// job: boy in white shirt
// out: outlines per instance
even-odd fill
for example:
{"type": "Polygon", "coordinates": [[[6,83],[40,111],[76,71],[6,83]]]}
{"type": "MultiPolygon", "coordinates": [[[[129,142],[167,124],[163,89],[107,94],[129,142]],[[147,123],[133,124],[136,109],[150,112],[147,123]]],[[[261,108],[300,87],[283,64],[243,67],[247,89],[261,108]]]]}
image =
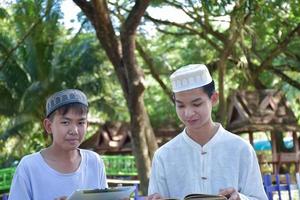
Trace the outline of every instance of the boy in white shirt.
{"type": "Polygon", "coordinates": [[[227,197],[231,200],[268,200],[264,190],[260,171],[255,152],[251,145],[238,136],[231,133],[223,128],[221,124],[212,121],[211,113],[213,106],[217,103],[218,95],[215,91],[214,83],[206,66],[202,64],[195,64],[182,67],[173,73],[170,78],[171,80],[177,114],[179,118],[186,127],[180,134],[157,150],[154,156],[153,160],[148,193],[149,195],[148,200],[168,198],[177,198],[182,199],[187,195],[193,193],[219,194],[227,197]]]}
{"type": "Polygon", "coordinates": [[[49,97],[46,104],[46,117],[43,122],[46,132],[52,136],[52,144],[48,147],[38,152],[23,157],[18,166],[15,173],[9,195],[9,200],[52,200],[57,199],[61,200],[65,199],[73,192],[78,189],[93,189],[98,188],[102,189],[107,187],[106,175],[103,161],[97,153],[91,151],[78,148],[84,138],[87,128],[88,101],[86,96],[82,91],[75,89],[68,89],[56,93],[49,97]]]}

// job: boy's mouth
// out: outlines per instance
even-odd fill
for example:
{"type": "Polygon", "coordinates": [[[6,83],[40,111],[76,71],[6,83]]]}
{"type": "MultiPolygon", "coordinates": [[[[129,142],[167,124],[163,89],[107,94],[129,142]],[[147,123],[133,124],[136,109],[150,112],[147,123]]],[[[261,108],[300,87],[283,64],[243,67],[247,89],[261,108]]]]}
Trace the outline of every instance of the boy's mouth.
{"type": "Polygon", "coordinates": [[[190,119],[192,120],[187,120],[188,125],[189,124],[193,124],[197,122],[199,120],[197,119],[190,119]]]}
{"type": "Polygon", "coordinates": [[[78,143],[79,141],[79,139],[75,138],[73,139],[67,139],[66,141],[70,143],[78,143]]]}

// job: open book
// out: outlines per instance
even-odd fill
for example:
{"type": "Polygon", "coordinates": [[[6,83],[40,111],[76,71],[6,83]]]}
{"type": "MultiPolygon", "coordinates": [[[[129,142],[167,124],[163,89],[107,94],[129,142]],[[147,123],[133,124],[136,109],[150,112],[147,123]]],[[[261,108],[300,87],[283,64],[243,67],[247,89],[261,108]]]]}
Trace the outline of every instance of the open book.
{"type": "Polygon", "coordinates": [[[121,200],[127,198],[129,198],[132,193],[134,192],[135,188],[135,186],[130,186],[126,187],[119,187],[102,189],[84,190],[76,190],[71,196],[66,199],[68,200],[103,200],[121,200]]]}
{"type": "MultiPolygon", "coordinates": [[[[217,195],[200,194],[199,194],[190,194],[186,196],[185,195],[184,200],[227,200],[227,198],[225,196],[217,195]]],[[[174,199],[170,198],[167,200],[180,200],[178,199],[174,199]]]]}

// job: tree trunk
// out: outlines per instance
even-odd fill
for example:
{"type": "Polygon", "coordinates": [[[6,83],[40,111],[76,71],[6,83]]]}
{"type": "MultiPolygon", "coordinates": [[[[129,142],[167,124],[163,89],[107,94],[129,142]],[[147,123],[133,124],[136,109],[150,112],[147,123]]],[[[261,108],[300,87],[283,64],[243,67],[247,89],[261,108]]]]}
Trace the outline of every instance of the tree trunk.
{"type": "Polygon", "coordinates": [[[226,69],[226,64],[224,60],[220,60],[218,63],[218,78],[219,86],[219,104],[218,117],[218,121],[223,124],[224,121],[225,123],[226,105],[224,90],[224,80],[226,69]]]}
{"type": "Polygon", "coordinates": [[[150,173],[151,160],[155,150],[157,149],[157,144],[153,130],[146,110],[144,104],[144,92],[145,88],[144,83],[144,75],[142,69],[136,64],[135,45],[135,35],[137,27],[149,3],[149,0],[136,1],[136,2],[122,26],[120,36],[121,40],[119,40],[115,33],[109,14],[109,12],[106,1],[102,0],[95,0],[91,1],[81,0],[73,0],[82,10],[91,22],[96,30],[96,34],[114,68],[122,88],[127,104],[131,119],[131,129],[132,137],[133,153],[136,158],[136,163],[141,184],[141,189],[143,194],[147,193],[149,175],[150,173]]]}
{"type": "Polygon", "coordinates": [[[150,122],[148,115],[145,108],[143,99],[144,95],[145,86],[144,85],[144,74],[141,68],[138,67],[136,62],[135,51],[136,48],[135,43],[135,34],[129,28],[129,30],[123,27],[121,34],[121,39],[123,58],[123,62],[127,70],[128,78],[128,83],[129,93],[127,101],[128,106],[131,118],[131,129],[133,141],[133,151],[136,158],[136,163],[139,173],[139,177],[141,181],[146,181],[141,184],[141,189],[145,194],[148,187],[148,181],[150,172],[151,162],[154,152],[157,148],[157,144],[155,138],[150,122]]]}
{"type": "Polygon", "coordinates": [[[218,117],[221,123],[224,124],[226,120],[227,112],[227,105],[225,97],[224,88],[224,79],[226,72],[227,61],[229,57],[234,51],[234,46],[237,41],[240,37],[240,31],[243,27],[249,20],[250,19],[250,15],[245,13],[240,9],[243,4],[244,4],[244,0],[241,0],[235,3],[233,14],[235,15],[231,15],[230,24],[230,26],[228,30],[228,37],[226,37],[223,41],[224,46],[220,54],[220,58],[218,62],[219,78],[219,101],[220,99],[218,117]]]}

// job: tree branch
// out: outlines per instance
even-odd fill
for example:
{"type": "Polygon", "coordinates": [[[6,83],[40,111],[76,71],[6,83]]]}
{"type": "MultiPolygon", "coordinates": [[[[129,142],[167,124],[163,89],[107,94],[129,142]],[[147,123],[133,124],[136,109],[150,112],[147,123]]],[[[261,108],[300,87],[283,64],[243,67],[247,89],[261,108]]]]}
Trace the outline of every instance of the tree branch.
{"type": "Polygon", "coordinates": [[[271,68],[271,72],[272,71],[283,80],[299,90],[300,90],[300,83],[292,79],[285,74],[280,70],[275,68],[271,68]]]}
{"type": "Polygon", "coordinates": [[[176,22],[172,22],[167,20],[164,20],[156,19],[148,15],[145,15],[146,18],[150,20],[154,23],[157,24],[161,24],[175,26],[179,28],[187,30],[191,32],[192,33],[197,34],[201,38],[205,40],[213,47],[220,52],[222,51],[218,44],[217,44],[210,39],[208,37],[205,33],[201,32],[198,31],[187,24],[181,24],[176,22]]]}
{"type": "Polygon", "coordinates": [[[300,72],[300,67],[298,66],[299,67],[289,64],[284,64],[280,65],[276,65],[276,68],[281,68],[285,71],[300,72]]]}
{"type": "Polygon", "coordinates": [[[6,57],[0,67],[0,70],[4,67],[7,62],[12,54],[16,50],[23,44],[26,39],[37,26],[39,24],[43,21],[41,20],[50,12],[45,12],[45,14],[36,20],[30,27],[22,38],[17,42],[16,47],[15,45],[12,49],[11,48],[8,52],[6,57]]]}
{"type": "Polygon", "coordinates": [[[94,14],[93,10],[92,3],[85,0],[73,0],[74,3],[79,7],[80,7],[83,12],[91,22],[92,23],[94,23],[94,14]]]}
{"type": "Polygon", "coordinates": [[[121,38],[123,58],[124,65],[127,71],[128,80],[136,87],[130,87],[135,91],[128,91],[136,94],[136,97],[143,93],[145,89],[144,74],[141,68],[138,67],[136,60],[135,51],[136,47],[135,40],[136,30],[147,7],[148,7],[150,0],[135,0],[135,4],[130,12],[123,25],[122,25],[120,38],[121,38]]]}
{"type": "Polygon", "coordinates": [[[78,37],[82,30],[84,26],[84,23],[85,25],[88,21],[87,20],[89,19],[84,19],[84,20],[81,24],[80,28],[79,29],[71,40],[70,44],[71,43],[74,41],[76,41],[74,40],[78,37]]]}
{"type": "Polygon", "coordinates": [[[163,90],[166,95],[168,96],[171,101],[172,102],[173,102],[172,93],[170,90],[163,81],[160,77],[158,72],[157,72],[155,68],[155,64],[153,59],[150,55],[149,57],[149,53],[146,53],[144,49],[142,48],[142,44],[141,46],[137,40],[136,42],[136,46],[139,53],[145,62],[148,66],[150,70],[150,72],[152,76],[159,84],[163,90]]]}
{"type": "MultiPolygon", "coordinates": [[[[8,55],[9,53],[9,49],[8,49],[3,45],[1,44],[3,43],[0,43],[0,47],[3,49],[4,53],[8,55]]],[[[18,65],[17,61],[13,56],[11,59],[13,62],[14,63],[17,65],[18,65]]],[[[1,66],[0,68],[1,70],[1,66]]],[[[4,68],[4,65],[3,66],[4,68]]]]}
{"type": "Polygon", "coordinates": [[[150,0],[136,0],[136,2],[133,8],[129,14],[124,24],[122,29],[125,33],[123,34],[127,34],[130,35],[135,34],[137,27],[139,24],[143,15],[144,15],[145,11],[149,4],[150,0]]]}
{"type": "Polygon", "coordinates": [[[196,13],[196,14],[198,18],[196,18],[182,7],[182,5],[174,3],[173,1],[168,1],[169,4],[181,10],[191,18],[193,19],[205,30],[206,34],[210,34],[216,38],[224,43],[226,38],[223,34],[217,31],[214,31],[212,27],[208,24],[210,23],[202,23],[202,19],[198,13],[196,13]]]}
{"type": "Polygon", "coordinates": [[[179,36],[195,35],[197,35],[195,33],[187,32],[177,32],[167,31],[160,28],[156,28],[158,29],[156,30],[162,33],[172,35],[177,36],[181,37],[179,36]]]}
{"type": "Polygon", "coordinates": [[[291,32],[287,34],[287,36],[279,43],[278,44],[274,49],[272,49],[268,56],[262,62],[258,70],[258,74],[259,73],[266,69],[270,67],[271,63],[275,57],[281,53],[287,46],[290,42],[295,34],[299,32],[300,32],[300,24],[298,24],[296,28],[294,28],[291,32]]]}

